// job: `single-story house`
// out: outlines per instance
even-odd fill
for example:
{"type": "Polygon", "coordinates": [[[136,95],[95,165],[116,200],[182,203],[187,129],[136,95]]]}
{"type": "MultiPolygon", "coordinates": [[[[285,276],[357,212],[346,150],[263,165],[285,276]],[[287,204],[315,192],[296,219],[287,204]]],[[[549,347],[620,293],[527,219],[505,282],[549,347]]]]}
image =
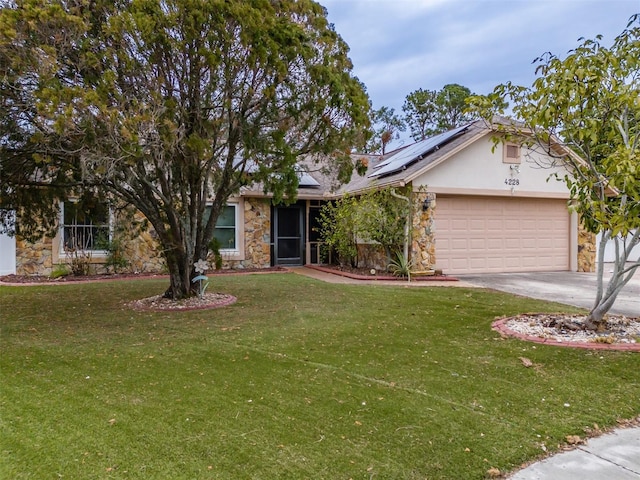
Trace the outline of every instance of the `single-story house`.
{"type": "MultiPolygon", "coordinates": [[[[393,187],[400,189],[411,186],[414,217],[411,228],[410,254],[418,270],[441,270],[447,274],[541,271],[590,271],[594,269],[595,237],[582,231],[577,214],[568,209],[569,192],[564,182],[551,177],[556,173],[561,178],[567,173],[563,165],[539,152],[517,144],[503,143],[494,144],[495,130],[484,121],[477,121],[380,156],[358,154],[357,160],[369,166],[365,175],[354,175],[349,183],[334,190],[328,176],[312,169],[301,171],[297,202],[287,206],[272,205],[271,198],[258,188],[247,188],[231,199],[219,220],[216,235],[220,239],[222,256],[226,268],[261,268],[280,265],[299,265],[320,263],[319,247],[320,239],[316,230],[319,212],[324,203],[348,193],[357,194],[374,188],[393,187]]],[[[0,273],[47,274],[58,264],[67,260],[64,247],[67,237],[80,227],[89,238],[91,229],[106,228],[110,221],[105,214],[99,223],[67,215],[63,204],[59,234],[36,244],[0,237],[0,258],[12,258],[15,262],[3,260],[0,273]]],[[[144,232],[130,253],[131,268],[137,271],[154,271],[162,268],[162,261],[153,245],[153,232],[144,232]]],[[[106,253],[95,250],[91,260],[99,265],[106,253]]]]}

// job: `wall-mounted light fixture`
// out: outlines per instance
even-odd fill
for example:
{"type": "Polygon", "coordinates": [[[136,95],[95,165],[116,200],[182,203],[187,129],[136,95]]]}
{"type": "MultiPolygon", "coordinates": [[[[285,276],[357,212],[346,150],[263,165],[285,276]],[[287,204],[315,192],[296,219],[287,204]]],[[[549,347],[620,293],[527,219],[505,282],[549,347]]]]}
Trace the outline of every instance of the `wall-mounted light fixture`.
{"type": "Polygon", "coordinates": [[[518,165],[510,165],[510,168],[512,172],[515,171],[516,173],[520,173],[520,166],[518,165]]]}
{"type": "Polygon", "coordinates": [[[423,202],[422,205],[422,209],[423,211],[427,211],[430,207],[431,203],[431,198],[427,197],[423,202]]]}

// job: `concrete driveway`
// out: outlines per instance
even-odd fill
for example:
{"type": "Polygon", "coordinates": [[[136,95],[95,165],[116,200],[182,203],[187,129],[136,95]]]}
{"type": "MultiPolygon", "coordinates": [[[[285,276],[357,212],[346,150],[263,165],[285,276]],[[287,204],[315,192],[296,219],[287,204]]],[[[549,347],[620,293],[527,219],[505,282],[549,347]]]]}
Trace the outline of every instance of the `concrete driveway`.
{"type": "MultiPolygon", "coordinates": [[[[592,308],[596,289],[596,278],[595,273],[557,272],[535,272],[533,273],[515,273],[472,275],[460,275],[456,277],[475,286],[498,290],[528,297],[562,303],[588,309],[592,308]]],[[[638,270],[633,278],[622,290],[610,312],[633,317],[640,317],[640,270],[638,270]]],[[[610,275],[610,268],[605,268],[605,283],[610,275]]]]}

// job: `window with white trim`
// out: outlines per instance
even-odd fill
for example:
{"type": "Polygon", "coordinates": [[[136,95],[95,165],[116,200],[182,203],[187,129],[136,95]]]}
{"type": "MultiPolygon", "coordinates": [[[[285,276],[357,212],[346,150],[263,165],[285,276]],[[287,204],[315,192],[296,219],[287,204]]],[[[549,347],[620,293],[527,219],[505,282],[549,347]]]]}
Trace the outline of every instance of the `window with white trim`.
{"type": "Polygon", "coordinates": [[[66,252],[80,251],[103,252],[110,239],[110,213],[107,205],[96,202],[91,204],[77,201],[64,201],[61,206],[61,251],[66,252]]]}
{"type": "Polygon", "coordinates": [[[221,252],[237,252],[239,243],[238,232],[238,223],[237,219],[238,215],[238,204],[231,203],[223,207],[217,220],[215,229],[214,236],[219,242],[221,252]]]}

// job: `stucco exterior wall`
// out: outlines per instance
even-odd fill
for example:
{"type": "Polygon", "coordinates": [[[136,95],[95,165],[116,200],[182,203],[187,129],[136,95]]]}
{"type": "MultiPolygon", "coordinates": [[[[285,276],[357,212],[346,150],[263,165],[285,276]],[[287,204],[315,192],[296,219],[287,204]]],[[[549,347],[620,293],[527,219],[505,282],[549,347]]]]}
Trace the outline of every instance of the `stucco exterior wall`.
{"type": "Polygon", "coordinates": [[[553,198],[569,198],[569,192],[564,182],[551,178],[551,174],[558,173],[562,179],[566,171],[564,167],[550,165],[552,160],[539,153],[525,148],[521,149],[521,163],[516,165],[503,162],[503,151],[505,146],[500,143],[492,153],[493,144],[489,133],[442,163],[436,165],[413,181],[414,186],[428,186],[430,192],[452,194],[461,193],[477,195],[534,196],[553,198]]]}

